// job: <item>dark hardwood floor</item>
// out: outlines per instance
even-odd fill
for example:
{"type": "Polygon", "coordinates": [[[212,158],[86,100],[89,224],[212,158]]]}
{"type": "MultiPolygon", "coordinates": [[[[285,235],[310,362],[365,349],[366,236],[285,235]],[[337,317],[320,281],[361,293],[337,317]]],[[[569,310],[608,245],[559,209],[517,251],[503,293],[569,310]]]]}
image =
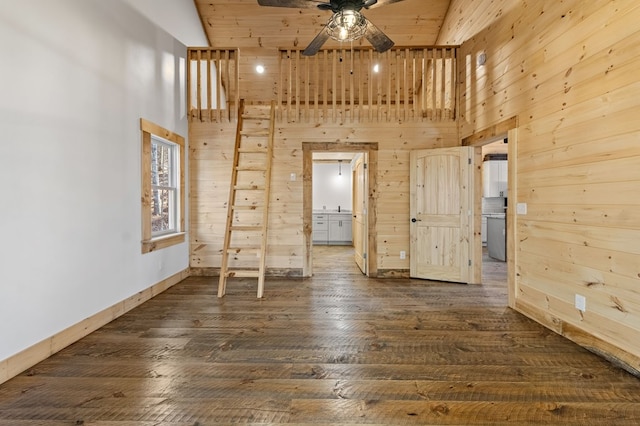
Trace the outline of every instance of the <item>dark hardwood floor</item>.
{"type": "Polygon", "coordinates": [[[264,299],[256,299],[255,279],[230,280],[225,298],[217,299],[217,279],[193,276],[0,387],[0,425],[151,425],[292,424],[334,425],[341,424],[421,424],[460,425],[481,424],[640,425],[640,380],[507,308],[503,263],[487,262],[482,287],[404,279],[393,280],[367,279],[347,260],[350,248],[316,247],[315,276],[310,279],[267,279],[264,299]]]}

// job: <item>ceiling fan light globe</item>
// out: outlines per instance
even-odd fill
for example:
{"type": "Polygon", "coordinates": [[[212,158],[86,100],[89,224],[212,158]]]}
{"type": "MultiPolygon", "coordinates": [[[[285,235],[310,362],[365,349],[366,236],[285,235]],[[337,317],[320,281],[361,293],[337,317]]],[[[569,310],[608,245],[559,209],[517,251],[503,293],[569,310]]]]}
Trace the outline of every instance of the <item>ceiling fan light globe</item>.
{"type": "Polygon", "coordinates": [[[339,41],[354,41],[364,36],[367,26],[367,21],[359,11],[349,9],[345,9],[335,13],[329,21],[326,27],[327,32],[332,39],[339,41]]]}

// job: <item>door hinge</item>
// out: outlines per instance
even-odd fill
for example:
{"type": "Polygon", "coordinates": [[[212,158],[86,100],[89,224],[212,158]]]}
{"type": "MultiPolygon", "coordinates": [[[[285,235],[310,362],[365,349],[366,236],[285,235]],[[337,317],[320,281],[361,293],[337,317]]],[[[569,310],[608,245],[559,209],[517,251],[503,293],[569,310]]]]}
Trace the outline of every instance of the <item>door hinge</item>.
{"type": "Polygon", "coordinates": [[[367,253],[364,253],[363,255],[363,259],[367,259],[367,253]]]}
{"type": "Polygon", "coordinates": [[[471,165],[472,163],[472,159],[470,158],[468,158],[468,164],[471,165]]]}
{"type": "Polygon", "coordinates": [[[363,166],[365,170],[366,169],[368,168],[368,164],[366,163],[365,162],[363,166]]]}
{"type": "Polygon", "coordinates": [[[472,262],[471,259],[469,259],[468,264],[468,266],[472,266],[472,262]]]}

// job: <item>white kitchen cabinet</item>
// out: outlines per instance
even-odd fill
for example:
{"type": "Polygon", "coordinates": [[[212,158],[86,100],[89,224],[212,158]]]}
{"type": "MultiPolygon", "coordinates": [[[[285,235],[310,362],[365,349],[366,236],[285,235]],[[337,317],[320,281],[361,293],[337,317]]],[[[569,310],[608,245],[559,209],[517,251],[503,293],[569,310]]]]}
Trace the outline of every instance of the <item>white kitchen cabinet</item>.
{"type": "Polygon", "coordinates": [[[352,217],[350,213],[332,213],[328,215],[328,244],[352,244],[352,217]]]}
{"type": "Polygon", "coordinates": [[[313,217],[312,228],[313,244],[328,244],[328,228],[329,230],[328,221],[328,214],[315,214],[314,212],[313,217]]]}
{"type": "Polygon", "coordinates": [[[481,238],[482,246],[486,246],[487,244],[487,216],[483,215],[482,217],[481,228],[481,238]]]}
{"type": "Polygon", "coordinates": [[[483,197],[507,197],[507,182],[508,162],[505,160],[491,160],[483,162],[483,197]]]}

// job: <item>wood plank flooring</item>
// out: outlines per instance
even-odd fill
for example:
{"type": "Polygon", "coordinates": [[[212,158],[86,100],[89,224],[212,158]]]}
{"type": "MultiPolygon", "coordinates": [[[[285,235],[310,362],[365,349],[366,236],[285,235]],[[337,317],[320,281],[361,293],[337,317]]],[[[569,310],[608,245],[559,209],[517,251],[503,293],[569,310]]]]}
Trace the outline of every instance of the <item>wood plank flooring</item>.
{"type": "Polygon", "coordinates": [[[273,424],[326,425],[349,424],[380,425],[561,424],[640,425],[640,380],[505,307],[504,263],[486,263],[484,286],[473,286],[405,279],[391,280],[367,279],[350,265],[339,265],[352,247],[316,249],[315,277],[308,279],[267,279],[264,299],[255,298],[255,279],[230,280],[225,298],[216,298],[216,279],[193,276],[0,387],[0,425],[176,425],[273,424]]]}

